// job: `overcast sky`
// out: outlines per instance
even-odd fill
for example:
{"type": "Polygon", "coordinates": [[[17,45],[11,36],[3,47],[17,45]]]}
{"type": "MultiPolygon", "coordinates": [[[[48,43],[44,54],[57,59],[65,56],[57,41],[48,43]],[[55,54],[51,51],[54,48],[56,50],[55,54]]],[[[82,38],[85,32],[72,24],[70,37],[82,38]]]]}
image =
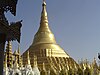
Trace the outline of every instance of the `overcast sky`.
{"type": "MultiPolygon", "coordinates": [[[[80,58],[86,59],[86,58],[91,61],[92,61],[95,56],[97,60],[97,53],[100,52],[100,0],[46,0],[47,5],[47,9],[49,22],[50,27],[55,36],[57,42],[70,56],[76,60],[76,61],[82,59],[80,58]]],[[[22,25],[23,23],[21,34],[22,32],[21,39],[20,47],[21,49],[21,53],[22,53],[29,48],[30,45],[32,44],[34,35],[37,31],[40,24],[40,20],[42,7],[42,0],[19,0],[18,4],[17,5],[17,13],[16,17],[15,17],[8,12],[7,14],[6,12],[6,16],[9,21],[9,22],[23,20],[22,25]]],[[[18,44],[15,40],[15,42],[13,42],[13,50],[14,52],[17,48],[18,44]]]]}

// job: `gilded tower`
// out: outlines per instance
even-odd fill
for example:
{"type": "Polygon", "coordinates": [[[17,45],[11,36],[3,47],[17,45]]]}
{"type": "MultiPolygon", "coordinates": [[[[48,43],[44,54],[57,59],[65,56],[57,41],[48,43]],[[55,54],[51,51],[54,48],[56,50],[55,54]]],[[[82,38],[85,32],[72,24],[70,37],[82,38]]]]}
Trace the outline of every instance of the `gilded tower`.
{"type": "MultiPolygon", "coordinates": [[[[20,53],[20,45],[18,45],[18,50],[15,50],[14,54],[13,52],[13,56],[14,58],[12,59],[16,59],[18,64],[19,64],[20,68],[21,67],[22,61],[20,53]]],[[[15,61],[14,60],[14,62],[15,62],[15,61]]]]}
{"type": "Polygon", "coordinates": [[[15,60],[17,60],[17,62],[21,68],[21,64],[22,64],[22,59],[21,59],[21,55],[20,55],[20,48],[18,44],[18,50],[15,50],[14,53],[12,52],[12,44],[11,44],[11,41],[7,41],[6,51],[5,51],[5,57],[7,57],[7,59],[6,60],[4,59],[4,64],[6,63],[7,64],[7,67],[12,68],[15,61],[15,60]],[[7,61],[7,62],[6,61],[7,61]]]}
{"type": "Polygon", "coordinates": [[[7,66],[10,67],[12,66],[12,60],[13,62],[12,58],[13,54],[12,53],[12,48],[11,41],[7,41],[6,52],[5,54],[7,55],[7,66]]]}
{"type": "MultiPolygon", "coordinates": [[[[32,45],[22,54],[23,58],[23,63],[24,65],[28,63],[26,62],[27,58],[26,60],[27,55],[27,51],[29,51],[30,61],[31,65],[34,64],[34,55],[38,56],[37,57],[37,64],[40,70],[44,69],[43,68],[43,65],[45,65],[46,70],[51,70],[55,72],[55,73],[59,70],[60,70],[65,67],[68,68],[67,66],[72,66],[75,64],[77,66],[78,66],[76,62],[60,47],[56,42],[54,35],[51,30],[50,30],[48,21],[48,17],[46,9],[46,3],[44,0],[42,6],[41,18],[40,22],[40,26],[37,32],[34,37],[32,45]]],[[[71,67],[73,68],[75,67],[71,67]]]]}

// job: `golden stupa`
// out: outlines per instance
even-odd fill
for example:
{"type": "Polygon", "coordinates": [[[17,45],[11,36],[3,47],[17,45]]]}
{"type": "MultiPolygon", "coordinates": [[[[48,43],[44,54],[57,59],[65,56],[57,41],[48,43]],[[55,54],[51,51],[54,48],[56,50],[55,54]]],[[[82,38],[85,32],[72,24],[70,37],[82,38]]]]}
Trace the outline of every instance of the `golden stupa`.
{"type": "Polygon", "coordinates": [[[41,18],[40,22],[40,26],[36,34],[35,34],[33,42],[31,46],[22,54],[23,60],[23,65],[27,64],[27,51],[29,51],[30,60],[31,64],[31,67],[34,63],[34,56],[37,56],[37,64],[40,70],[42,70],[44,67],[45,65],[45,69],[48,70],[53,70],[56,74],[56,72],[61,70],[63,68],[69,69],[70,68],[76,68],[78,66],[76,62],[60,47],[56,42],[54,35],[50,29],[49,27],[47,14],[46,9],[46,3],[47,2],[43,1],[42,8],[41,18]]]}

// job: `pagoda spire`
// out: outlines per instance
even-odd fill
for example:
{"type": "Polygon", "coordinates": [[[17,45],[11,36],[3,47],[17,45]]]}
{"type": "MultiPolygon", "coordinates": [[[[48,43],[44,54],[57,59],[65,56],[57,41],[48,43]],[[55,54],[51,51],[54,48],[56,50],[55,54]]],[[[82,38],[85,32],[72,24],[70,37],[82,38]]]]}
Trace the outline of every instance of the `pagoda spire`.
{"type": "Polygon", "coordinates": [[[37,67],[37,56],[35,54],[34,57],[33,67],[37,67]]]}
{"type": "Polygon", "coordinates": [[[27,65],[30,65],[30,62],[29,51],[27,51],[27,65]]]}
{"type": "Polygon", "coordinates": [[[18,66],[17,58],[14,59],[16,59],[13,67],[14,69],[18,69],[19,65],[18,66]]]}
{"type": "Polygon", "coordinates": [[[18,51],[17,49],[18,55],[18,63],[21,68],[22,61],[21,63],[22,60],[21,59],[20,48],[20,43],[18,43],[18,51]]]}
{"type": "Polygon", "coordinates": [[[34,44],[47,43],[52,43],[56,44],[55,38],[53,33],[51,31],[49,27],[48,18],[47,12],[46,9],[46,4],[45,0],[43,0],[42,7],[41,18],[40,22],[40,26],[36,34],[35,35],[33,43],[34,46],[34,44]]]}
{"type": "Polygon", "coordinates": [[[5,59],[4,70],[4,75],[8,75],[8,71],[7,62],[7,53],[5,53],[5,59]]]}
{"type": "Polygon", "coordinates": [[[10,40],[8,41],[7,42],[6,50],[7,58],[7,66],[10,67],[11,67],[12,63],[11,64],[12,60],[12,45],[10,40]]]}
{"type": "Polygon", "coordinates": [[[41,27],[41,23],[43,25],[48,25],[48,20],[46,8],[46,4],[45,0],[43,0],[42,9],[41,18],[40,25],[41,27]]]}
{"type": "Polygon", "coordinates": [[[5,63],[4,67],[7,68],[7,53],[5,53],[5,63]]]}

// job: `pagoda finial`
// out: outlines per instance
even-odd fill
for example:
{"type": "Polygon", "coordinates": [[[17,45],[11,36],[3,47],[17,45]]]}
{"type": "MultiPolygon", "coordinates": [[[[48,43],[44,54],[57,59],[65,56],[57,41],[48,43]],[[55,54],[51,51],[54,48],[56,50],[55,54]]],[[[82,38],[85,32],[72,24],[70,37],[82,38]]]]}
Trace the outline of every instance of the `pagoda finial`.
{"type": "Polygon", "coordinates": [[[46,11],[46,3],[45,0],[43,0],[43,4],[42,5],[41,21],[46,21],[48,24],[47,11],[46,11]],[[44,19],[43,18],[44,18],[44,19]],[[43,20],[42,19],[43,19],[43,20]]]}
{"type": "Polygon", "coordinates": [[[46,0],[43,0],[43,4],[47,5],[46,4],[46,0]]]}
{"type": "Polygon", "coordinates": [[[45,0],[43,0],[42,7],[41,18],[40,22],[40,26],[36,34],[35,33],[35,37],[33,42],[34,46],[35,44],[44,43],[56,43],[55,38],[52,32],[49,27],[48,18],[48,17],[46,9],[46,4],[45,0]],[[42,35],[43,35],[43,36],[42,37],[42,35]]]}

